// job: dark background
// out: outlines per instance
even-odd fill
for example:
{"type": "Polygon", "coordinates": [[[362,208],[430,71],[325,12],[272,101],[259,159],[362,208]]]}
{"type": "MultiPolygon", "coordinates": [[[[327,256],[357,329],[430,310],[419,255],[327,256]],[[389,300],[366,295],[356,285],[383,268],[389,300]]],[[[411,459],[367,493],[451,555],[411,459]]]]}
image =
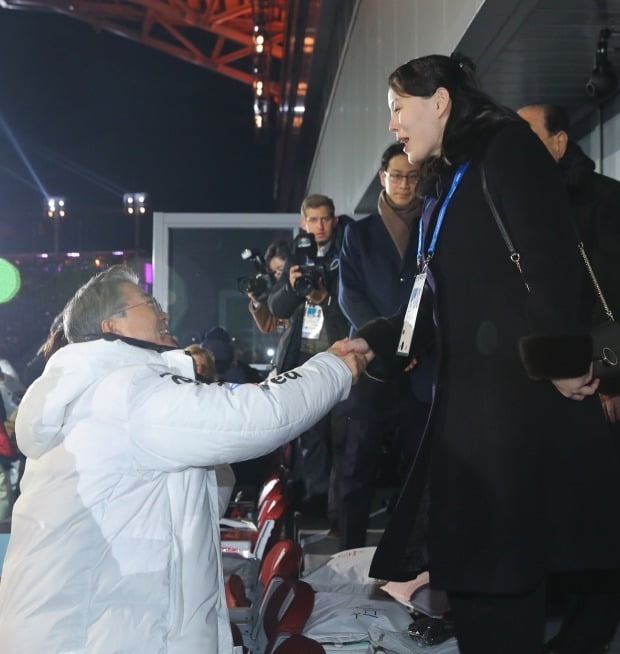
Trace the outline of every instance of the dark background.
{"type": "MultiPolygon", "coordinates": [[[[105,250],[126,249],[134,246],[134,222],[123,213],[122,192],[149,192],[153,211],[256,212],[273,210],[273,145],[259,144],[254,136],[251,87],[227,78],[63,16],[24,11],[0,10],[0,111],[48,194],[67,197],[69,215],[60,228],[59,250],[105,250]]],[[[50,251],[53,246],[53,229],[44,214],[44,197],[4,131],[0,126],[0,253],[50,251]]],[[[149,250],[151,246],[151,215],[141,221],[140,246],[149,250]]]]}

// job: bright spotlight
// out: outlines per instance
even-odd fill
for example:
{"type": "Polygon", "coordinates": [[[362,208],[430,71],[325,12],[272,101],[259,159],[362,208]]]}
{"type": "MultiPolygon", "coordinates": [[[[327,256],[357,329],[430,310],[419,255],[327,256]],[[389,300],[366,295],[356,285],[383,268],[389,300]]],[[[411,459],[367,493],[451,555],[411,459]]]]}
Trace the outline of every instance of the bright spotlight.
{"type": "Polygon", "coordinates": [[[47,198],[45,203],[47,216],[51,219],[64,218],[66,215],[66,202],[65,198],[61,197],[51,197],[51,196],[47,198]]]}
{"type": "Polygon", "coordinates": [[[142,215],[146,214],[148,207],[148,202],[149,198],[148,193],[140,192],[138,193],[125,193],[123,197],[125,212],[129,215],[134,216],[138,214],[142,215]]]}

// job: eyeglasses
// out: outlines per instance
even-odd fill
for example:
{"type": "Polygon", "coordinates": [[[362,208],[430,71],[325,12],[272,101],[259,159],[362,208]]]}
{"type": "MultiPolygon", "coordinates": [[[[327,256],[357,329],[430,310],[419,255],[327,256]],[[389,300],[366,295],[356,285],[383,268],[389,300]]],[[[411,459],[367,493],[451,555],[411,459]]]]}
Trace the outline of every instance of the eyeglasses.
{"type": "Polygon", "coordinates": [[[307,224],[311,225],[326,224],[330,223],[334,220],[334,216],[322,216],[320,217],[310,217],[306,219],[307,224]]]}
{"type": "Polygon", "coordinates": [[[149,297],[149,298],[141,302],[131,305],[120,310],[111,315],[117,315],[125,312],[137,307],[141,306],[146,305],[153,309],[157,314],[163,314],[165,313],[162,308],[158,301],[154,297],[149,297]]]}
{"type": "Polygon", "coordinates": [[[395,184],[399,184],[405,181],[409,184],[416,184],[418,177],[418,172],[412,172],[407,174],[403,174],[399,173],[386,171],[385,173],[395,184]]]}

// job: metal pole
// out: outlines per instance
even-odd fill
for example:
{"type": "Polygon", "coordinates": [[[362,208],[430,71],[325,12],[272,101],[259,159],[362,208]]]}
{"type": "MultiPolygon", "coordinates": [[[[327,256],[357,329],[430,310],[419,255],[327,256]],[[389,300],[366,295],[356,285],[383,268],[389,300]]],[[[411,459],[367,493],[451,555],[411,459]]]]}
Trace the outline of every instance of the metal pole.
{"type": "Polygon", "coordinates": [[[59,227],[60,219],[57,215],[53,218],[54,232],[54,254],[56,259],[60,258],[59,257],[59,227]]]}
{"type": "Polygon", "coordinates": [[[139,224],[140,216],[138,209],[136,206],[136,210],[134,214],[134,249],[137,253],[140,247],[140,240],[139,236],[140,226],[139,224]]]}

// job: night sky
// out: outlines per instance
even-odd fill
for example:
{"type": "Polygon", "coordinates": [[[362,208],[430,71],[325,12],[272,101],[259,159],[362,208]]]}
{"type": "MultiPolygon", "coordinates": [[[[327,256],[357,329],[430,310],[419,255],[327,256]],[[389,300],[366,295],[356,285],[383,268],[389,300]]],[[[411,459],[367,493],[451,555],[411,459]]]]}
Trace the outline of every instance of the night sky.
{"type": "MultiPolygon", "coordinates": [[[[122,211],[122,192],[147,191],[154,211],[257,212],[272,210],[273,165],[271,147],[256,144],[252,124],[252,95],[250,87],[120,37],[94,29],[68,17],[26,11],[0,10],[0,111],[48,194],[66,196],[69,214],[60,231],[60,250],[108,250],[132,248],[134,239],[133,223],[122,211]]],[[[4,131],[0,126],[0,253],[51,251],[54,235],[43,209],[43,195],[4,131]]],[[[141,229],[141,247],[151,247],[150,216],[141,229]]]]}

